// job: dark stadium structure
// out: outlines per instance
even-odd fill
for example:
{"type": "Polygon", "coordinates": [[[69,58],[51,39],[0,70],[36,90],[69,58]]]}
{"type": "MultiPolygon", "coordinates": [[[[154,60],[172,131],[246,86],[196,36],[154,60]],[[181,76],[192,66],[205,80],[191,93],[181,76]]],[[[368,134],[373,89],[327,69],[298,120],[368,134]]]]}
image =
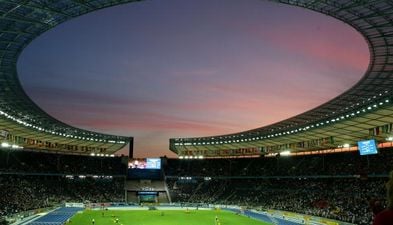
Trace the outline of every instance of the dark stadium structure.
{"type": "MultiPolygon", "coordinates": [[[[274,210],[281,210],[333,219],[360,225],[369,225],[373,217],[373,211],[378,211],[378,207],[373,206],[376,201],[382,209],[385,205],[384,196],[386,192],[384,188],[388,171],[393,170],[393,148],[383,148],[377,155],[361,156],[356,152],[310,155],[291,157],[227,158],[203,159],[163,159],[162,177],[160,181],[147,176],[141,180],[136,179],[128,180],[126,174],[127,166],[122,157],[97,157],[21,151],[0,151],[0,221],[2,216],[12,221],[16,214],[18,219],[37,211],[41,208],[50,209],[61,206],[64,202],[129,206],[139,205],[140,201],[137,194],[149,192],[157,193],[158,204],[182,206],[204,206],[208,204],[221,205],[237,205],[245,208],[265,211],[274,210]],[[169,194],[167,199],[165,193],[169,194]]],[[[349,225],[344,223],[320,223],[324,224],[349,225]]]]}
{"type": "MultiPolygon", "coordinates": [[[[209,137],[170,139],[170,149],[180,156],[214,156],[260,154],[290,149],[296,151],[333,148],[346,144],[354,145],[355,141],[368,138],[371,136],[382,142],[388,137],[380,132],[369,132],[391,124],[393,120],[392,92],[393,80],[392,76],[393,64],[393,3],[389,1],[344,0],[336,1],[291,1],[275,1],[316,11],[336,18],[350,25],[362,34],[369,46],[371,58],[367,72],[359,82],[340,96],[314,109],[294,117],[265,127],[233,134],[209,137]]],[[[85,0],[66,0],[54,1],[44,0],[22,1],[15,0],[11,1],[0,1],[1,16],[0,21],[1,30],[0,41],[0,91],[0,113],[1,137],[9,141],[10,146],[73,152],[85,154],[96,153],[112,153],[129,143],[132,138],[97,133],[76,128],[60,122],[43,111],[25,94],[18,80],[16,65],[18,57],[25,47],[36,37],[59,24],[77,16],[99,9],[133,1],[85,0]]]]}
{"type": "Polygon", "coordinates": [[[0,139],[8,141],[1,145],[5,148],[24,148],[76,154],[99,154],[107,155],[112,154],[134,140],[133,138],[99,133],[76,128],[56,120],[41,109],[28,97],[22,88],[17,75],[17,61],[18,57],[26,46],[39,35],[61,23],[78,16],[95,10],[130,1],[84,1],[80,0],[60,1],[10,1],[0,1],[1,16],[0,21],[0,139]]]}
{"type": "MultiPolygon", "coordinates": [[[[159,179],[130,179],[129,157],[107,157],[127,144],[132,145],[133,138],[98,133],[73,127],[56,120],[39,108],[24,92],[18,80],[16,65],[18,57],[26,46],[36,37],[59,24],[80,15],[115,5],[135,1],[125,0],[0,0],[0,208],[0,224],[14,221],[62,206],[66,203],[83,203],[90,207],[94,205],[126,206],[138,204],[138,192],[156,192],[158,203],[197,206],[211,204],[229,204],[262,211],[281,210],[316,216],[339,220],[333,223],[327,222],[317,224],[371,224],[373,215],[385,207],[384,186],[388,172],[393,169],[393,137],[392,133],[393,111],[393,2],[389,0],[301,0],[273,1],[313,10],[338,19],[348,24],[361,33],[369,45],[370,59],[368,70],[360,81],[340,96],[314,109],[294,117],[265,127],[233,134],[210,137],[170,139],[170,149],[186,160],[161,158],[163,166],[158,170],[159,179]],[[345,148],[356,148],[356,142],[368,139],[376,140],[380,147],[378,154],[363,156],[357,152],[321,151],[326,149],[345,148]],[[286,157],[277,153],[287,150],[300,153],[295,157],[286,157]],[[263,156],[267,154],[275,157],[233,158],[226,156],[263,156]],[[13,151],[19,148],[24,148],[32,151],[13,151]],[[299,154],[309,150],[316,154],[299,154]],[[205,157],[217,158],[200,160],[205,157]]],[[[290,221],[283,223],[272,220],[274,224],[297,224],[290,221]]],[[[65,221],[49,221],[59,225],[65,221]]]]}
{"type": "Polygon", "coordinates": [[[330,101],[304,113],[274,124],[251,130],[232,134],[206,137],[186,138],[175,138],[170,140],[170,149],[181,156],[188,157],[202,156],[206,157],[242,155],[261,155],[288,150],[296,152],[300,151],[338,148],[345,145],[356,146],[356,141],[364,139],[375,138],[380,142],[391,141],[390,133],[393,120],[393,1],[363,0],[327,0],[323,1],[303,0],[273,1],[300,7],[322,13],[340,20],[356,29],[367,41],[370,53],[370,61],[367,71],[360,81],[344,93],[330,101]]]}

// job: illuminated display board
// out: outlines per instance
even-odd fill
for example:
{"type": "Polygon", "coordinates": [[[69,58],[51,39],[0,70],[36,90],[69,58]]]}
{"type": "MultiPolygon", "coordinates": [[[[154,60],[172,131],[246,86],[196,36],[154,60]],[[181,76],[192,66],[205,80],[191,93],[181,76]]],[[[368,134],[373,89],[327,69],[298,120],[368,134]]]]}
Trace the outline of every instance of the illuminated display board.
{"type": "Polygon", "coordinates": [[[371,140],[363,140],[358,142],[358,147],[360,155],[366,155],[377,154],[378,152],[376,143],[374,139],[369,139],[371,140]]]}

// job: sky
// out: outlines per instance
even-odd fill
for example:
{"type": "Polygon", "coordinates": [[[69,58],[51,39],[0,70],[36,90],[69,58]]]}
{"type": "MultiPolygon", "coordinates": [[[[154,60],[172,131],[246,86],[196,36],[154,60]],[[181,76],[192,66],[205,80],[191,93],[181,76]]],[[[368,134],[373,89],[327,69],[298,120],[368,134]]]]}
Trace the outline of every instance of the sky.
{"type": "MultiPolygon", "coordinates": [[[[45,33],[32,42],[24,51],[18,61],[19,78],[27,94],[44,110],[57,119],[77,127],[100,132],[134,137],[134,157],[176,156],[169,149],[169,138],[219,135],[238,132],[271,124],[296,115],[313,108],[335,97],[355,84],[365,73],[369,60],[368,48],[364,38],[352,28],[342,22],[318,13],[290,6],[259,0],[151,0],[117,6],[93,12],[66,22],[45,33]]],[[[127,153],[125,149],[118,153],[127,153]]]]}

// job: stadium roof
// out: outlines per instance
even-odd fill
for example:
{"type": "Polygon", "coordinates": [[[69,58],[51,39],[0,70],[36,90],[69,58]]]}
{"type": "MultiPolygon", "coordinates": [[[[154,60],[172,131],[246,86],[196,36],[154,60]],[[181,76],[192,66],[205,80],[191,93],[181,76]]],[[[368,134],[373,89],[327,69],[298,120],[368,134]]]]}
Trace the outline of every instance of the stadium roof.
{"type": "Polygon", "coordinates": [[[274,124],[251,130],[232,134],[206,137],[186,138],[174,138],[170,140],[170,149],[181,156],[216,156],[265,154],[285,150],[299,151],[334,148],[350,145],[356,145],[356,141],[369,138],[375,138],[381,142],[392,139],[391,135],[393,118],[393,4],[391,0],[297,0],[272,0],[277,2],[296,6],[322,13],[347,23],[363,35],[368,44],[370,53],[370,60],[368,70],[359,82],[342,94],[332,100],[304,113],[274,124]]]}
{"type": "MultiPolygon", "coordinates": [[[[309,143],[316,148],[326,148],[368,137],[386,138],[391,129],[393,109],[393,93],[393,3],[389,0],[317,0],[277,0],[277,2],[293,5],[316,11],[336,18],[350,25],[362,34],[368,43],[371,57],[368,70],[361,80],[346,92],[332,100],[316,108],[302,114],[274,124],[256,129],[233,134],[210,137],[186,138],[170,139],[170,149],[180,155],[202,154],[208,156],[218,156],[222,151],[233,150],[225,154],[234,154],[235,150],[247,148],[259,149],[262,154],[268,151],[278,151],[287,147],[297,150],[310,149],[309,143]]],[[[21,86],[17,76],[16,62],[23,49],[35,38],[46,31],[67,20],[98,9],[135,1],[126,0],[0,0],[0,138],[13,144],[36,149],[62,150],[86,154],[93,152],[112,153],[127,144],[133,138],[98,133],[76,128],[56,120],[41,109],[26,95],[21,86]]]]}
{"type": "Polygon", "coordinates": [[[95,0],[28,0],[0,0],[0,115],[0,138],[5,143],[3,147],[15,146],[36,149],[86,154],[95,153],[106,153],[110,154],[118,150],[130,142],[133,138],[99,133],[76,128],[59,121],[49,115],[37,106],[24,92],[18,79],[16,65],[18,57],[26,46],[34,39],[46,31],[67,20],[92,11],[114,5],[133,1],[95,0]]]}

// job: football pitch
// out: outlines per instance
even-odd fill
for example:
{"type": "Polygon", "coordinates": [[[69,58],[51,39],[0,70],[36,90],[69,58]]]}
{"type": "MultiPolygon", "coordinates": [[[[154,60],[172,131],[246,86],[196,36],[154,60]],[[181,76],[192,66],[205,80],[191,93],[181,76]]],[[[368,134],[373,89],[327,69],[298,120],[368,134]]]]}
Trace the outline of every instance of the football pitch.
{"type": "Polygon", "coordinates": [[[189,211],[183,210],[113,210],[105,211],[103,216],[103,211],[96,211],[86,210],[71,217],[71,222],[68,224],[75,225],[93,225],[92,221],[94,218],[94,225],[173,225],[245,225],[243,224],[252,225],[271,225],[268,223],[247,217],[242,215],[238,215],[232,212],[225,211],[205,210],[191,210],[189,211]],[[116,224],[116,218],[118,218],[118,222],[116,224]]]}

